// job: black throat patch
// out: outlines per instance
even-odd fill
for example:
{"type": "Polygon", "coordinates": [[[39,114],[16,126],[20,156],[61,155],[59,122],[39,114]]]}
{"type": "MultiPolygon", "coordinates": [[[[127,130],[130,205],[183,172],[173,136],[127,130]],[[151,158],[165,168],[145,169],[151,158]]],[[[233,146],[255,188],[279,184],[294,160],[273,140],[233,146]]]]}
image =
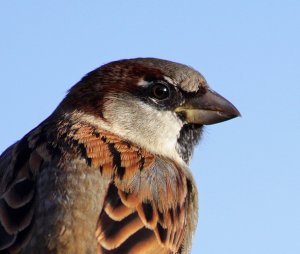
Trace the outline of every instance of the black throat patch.
{"type": "Polygon", "coordinates": [[[182,128],[180,132],[180,135],[178,139],[176,149],[179,154],[184,161],[188,164],[189,163],[193,153],[195,146],[199,141],[201,137],[201,135],[203,131],[203,126],[201,125],[185,124],[182,128]]]}

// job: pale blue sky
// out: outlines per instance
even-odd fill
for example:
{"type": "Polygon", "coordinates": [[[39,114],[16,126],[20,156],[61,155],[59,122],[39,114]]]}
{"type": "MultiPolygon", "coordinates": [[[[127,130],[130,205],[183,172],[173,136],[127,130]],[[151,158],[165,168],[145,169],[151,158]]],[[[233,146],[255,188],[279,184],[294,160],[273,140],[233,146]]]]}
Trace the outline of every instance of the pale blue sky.
{"type": "Polygon", "coordinates": [[[212,87],[235,104],[242,114],[242,118],[207,127],[202,143],[196,149],[191,167],[199,188],[200,198],[199,222],[193,245],[193,254],[266,254],[300,254],[300,248],[300,39],[300,1],[257,1],[188,1],[162,0],[140,1],[136,0],[76,1],[55,0],[49,1],[19,1],[11,0],[0,2],[0,71],[1,75],[0,110],[1,115],[0,134],[0,152],[28,132],[50,114],[64,96],[68,88],[76,82],[88,71],[112,60],[144,56],[163,58],[188,64],[201,71],[212,87]]]}

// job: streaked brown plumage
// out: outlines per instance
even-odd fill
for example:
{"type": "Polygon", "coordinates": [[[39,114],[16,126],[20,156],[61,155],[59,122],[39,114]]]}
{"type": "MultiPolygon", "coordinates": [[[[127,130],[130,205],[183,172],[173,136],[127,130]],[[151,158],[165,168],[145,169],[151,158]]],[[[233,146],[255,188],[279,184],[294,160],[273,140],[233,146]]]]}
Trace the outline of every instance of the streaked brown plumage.
{"type": "Polygon", "coordinates": [[[72,88],[53,114],[2,154],[0,160],[0,253],[111,253],[142,253],[153,254],[188,253],[197,220],[197,190],[188,166],[194,146],[198,141],[204,124],[211,124],[230,119],[239,115],[234,106],[210,89],[202,75],[187,66],[163,60],[151,58],[140,58],[109,63],[91,72],[72,88]]]}

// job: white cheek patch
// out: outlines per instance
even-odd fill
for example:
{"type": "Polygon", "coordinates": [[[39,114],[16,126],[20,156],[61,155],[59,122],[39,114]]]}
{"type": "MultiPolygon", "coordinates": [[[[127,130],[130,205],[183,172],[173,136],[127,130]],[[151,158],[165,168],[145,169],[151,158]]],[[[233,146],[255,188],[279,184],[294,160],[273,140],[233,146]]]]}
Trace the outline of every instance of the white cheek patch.
{"type": "Polygon", "coordinates": [[[103,112],[104,116],[109,122],[109,130],[132,142],[137,144],[151,152],[171,158],[172,158],[181,163],[182,161],[176,150],[176,146],[178,137],[183,124],[181,120],[176,117],[175,113],[168,111],[158,110],[150,106],[131,96],[120,98],[115,98],[108,101],[104,104],[105,111],[103,112]]]}
{"type": "Polygon", "coordinates": [[[72,117],[74,121],[85,121],[100,129],[103,129],[116,134],[121,137],[129,141],[138,145],[152,153],[170,158],[180,164],[185,164],[177,151],[176,147],[180,132],[183,125],[182,121],[171,111],[158,110],[129,95],[124,95],[122,98],[112,95],[105,101],[103,114],[105,121],[98,117],[81,112],[73,112],[71,117],[72,117]]]}

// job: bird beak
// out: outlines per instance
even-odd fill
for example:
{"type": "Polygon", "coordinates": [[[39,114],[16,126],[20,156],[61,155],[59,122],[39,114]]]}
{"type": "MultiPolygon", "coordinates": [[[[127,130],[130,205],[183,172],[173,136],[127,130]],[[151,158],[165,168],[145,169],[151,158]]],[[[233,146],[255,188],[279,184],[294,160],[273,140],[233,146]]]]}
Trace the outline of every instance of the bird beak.
{"type": "Polygon", "coordinates": [[[217,123],[229,120],[236,117],[241,116],[240,112],[236,109],[234,105],[217,93],[209,89],[205,94],[195,97],[188,99],[185,104],[182,105],[175,109],[175,112],[180,113],[184,115],[187,122],[193,124],[208,125],[217,123]]]}

